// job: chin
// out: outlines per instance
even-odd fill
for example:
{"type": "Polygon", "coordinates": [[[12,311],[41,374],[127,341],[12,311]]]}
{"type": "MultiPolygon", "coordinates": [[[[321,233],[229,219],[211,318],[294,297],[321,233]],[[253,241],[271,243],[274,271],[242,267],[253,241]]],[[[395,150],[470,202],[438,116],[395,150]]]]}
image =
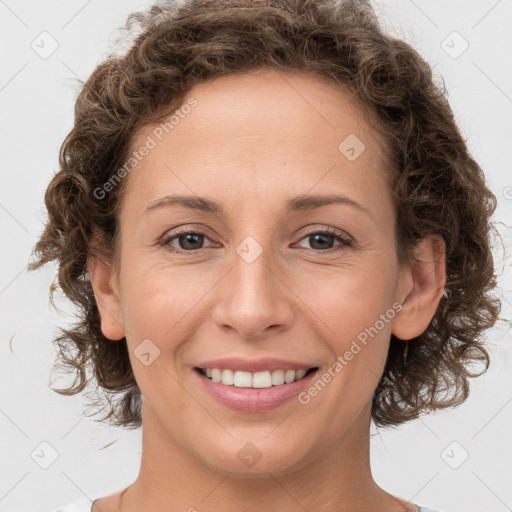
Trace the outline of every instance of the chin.
{"type": "Polygon", "coordinates": [[[250,429],[243,434],[243,439],[232,438],[228,435],[225,440],[212,446],[206,446],[196,447],[196,451],[203,463],[215,471],[230,475],[234,477],[247,479],[268,478],[268,472],[274,476],[279,476],[291,473],[306,465],[307,453],[304,442],[292,441],[291,436],[287,436],[287,440],[276,436],[272,439],[268,434],[268,430],[262,435],[251,437],[250,429]]]}

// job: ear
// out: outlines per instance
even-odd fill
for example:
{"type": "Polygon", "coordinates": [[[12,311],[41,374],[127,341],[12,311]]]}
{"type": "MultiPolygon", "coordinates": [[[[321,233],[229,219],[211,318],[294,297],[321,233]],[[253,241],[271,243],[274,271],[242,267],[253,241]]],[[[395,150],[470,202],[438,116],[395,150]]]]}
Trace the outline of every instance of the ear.
{"type": "MultiPolygon", "coordinates": [[[[88,258],[88,271],[91,283],[100,314],[101,324],[101,330],[105,337],[112,340],[120,340],[125,336],[125,332],[123,324],[119,296],[119,289],[112,262],[103,256],[93,251],[88,258]]],[[[98,243],[95,239],[91,244],[93,249],[98,248],[98,243]]]]}
{"type": "Polygon", "coordinates": [[[392,324],[392,333],[401,340],[409,340],[422,334],[427,328],[434,316],[440,300],[444,292],[444,285],[446,281],[445,243],[442,237],[438,235],[434,235],[423,238],[414,250],[414,257],[407,268],[402,269],[401,284],[406,283],[401,289],[398,299],[403,307],[395,317],[392,324]]]}

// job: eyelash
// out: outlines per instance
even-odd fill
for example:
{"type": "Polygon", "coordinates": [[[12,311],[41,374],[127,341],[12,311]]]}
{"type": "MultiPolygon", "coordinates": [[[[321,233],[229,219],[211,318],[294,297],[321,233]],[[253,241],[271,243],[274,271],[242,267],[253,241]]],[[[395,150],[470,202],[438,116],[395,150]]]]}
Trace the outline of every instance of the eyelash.
{"type": "MultiPolygon", "coordinates": [[[[209,238],[207,233],[200,230],[186,229],[163,238],[159,244],[160,245],[166,247],[170,252],[178,254],[197,254],[207,249],[200,249],[187,251],[185,250],[177,250],[173,248],[170,248],[170,243],[181,236],[188,234],[195,234],[202,235],[209,238]]],[[[310,236],[318,234],[323,235],[331,235],[342,244],[342,248],[349,247],[353,247],[354,243],[351,239],[340,234],[336,229],[327,227],[322,230],[316,230],[305,234],[300,240],[301,241],[310,236]]],[[[305,249],[307,253],[316,255],[324,253],[330,253],[341,249],[331,248],[326,250],[314,249],[309,250],[305,249]]]]}

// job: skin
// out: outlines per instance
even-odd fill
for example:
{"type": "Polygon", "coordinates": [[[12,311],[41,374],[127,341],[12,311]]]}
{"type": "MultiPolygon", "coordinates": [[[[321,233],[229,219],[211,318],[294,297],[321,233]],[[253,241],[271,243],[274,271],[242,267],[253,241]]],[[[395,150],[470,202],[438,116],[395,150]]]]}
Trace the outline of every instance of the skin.
{"type": "MultiPolygon", "coordinates": [[[[372,478],[369,452],[370,402],[384,368],[391,332],[404,341],[422,334],[432,319],[442,294],[445,280],[444,242],[437,236],[420,241],[414,262],[399,268],[393,234],[396,217],[387,181],[385,144],[374,130],[369,116],[336,87],[303,74],[268,70],[220,78],[192,89],[186,98],[195,97],[199,104],[130,172],[120,215],[121,234],[119,278],[109,260],[90,259],[89,270],[105,336],[114,341],[126,336],[134,373],[143,395],[143,445],[140,472],[135,482],[123,491],[96,501],[93,511],[230,511],[299,510],[417,511],[417,506],[382,490],[372,478]],[[233,355],[251,359],[267,356],[297,360],[318,367],[321,376],[363,331],[396,303],[403,307],[315,398],[304,406],[294,399],[267,413],[233,412],[210,398],[198,384],[193,367],[208,359],[233,355]],[[224,205],[224,217],[175,205],[144,212],[150,203],[171,193],[211,197],[224,205]],[[368,213],[346,204],[333,204],[312,210],[285,213],[285,200],[304,193],[345,195],[361,204],[368,213]],[[207,234],[194,252],[176,238],[166,247],[157,242],[185,227],[207,234]],[[250,264],[238,255],[235,248],[249,235],[260,244],[263,253],[250,264]],[[365,150],[352,162],[337,147],[351,133],[365,143],[365,150]],[[147,367],[133,353],[142,340],[150,338],[161,354],[147,367]],[[328,226],[357,242],[350,247],[327,235],[323,250],[308,234],[322,232],[328,226]],[[241,463],[236,453],[250,441],[263,456],[250,468],[241,463]]],[[[133,148],[140,147],[155,127],[148,126],[137,135],[133,148]]]]}

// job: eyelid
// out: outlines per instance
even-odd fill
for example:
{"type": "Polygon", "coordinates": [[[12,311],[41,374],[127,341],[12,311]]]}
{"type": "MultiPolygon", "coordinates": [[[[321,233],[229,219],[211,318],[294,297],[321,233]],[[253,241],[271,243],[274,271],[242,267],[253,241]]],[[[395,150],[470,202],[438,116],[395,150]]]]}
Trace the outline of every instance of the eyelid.
{"type": "Polygon", "coordinates": [[[354,242],[352,237],[345,232],[339,229],[328,226],[318,226],[313,228],[312,228],[307,231],[303,234],[303,238],[304,237],[311,234],[320,233],[328,233],[332,235],[338,236],[348,241],[354,242]]]}
{"type": "Polygon", "coordinates": [[[207,234],[210,236],[214,236],[211,230],[201,224],[181,224],[183,225],[178,225],[172,228],[165,231],[161,238],[165,237],[170,234],[176,235],[189,232],[196,233],[207,234]]]}

